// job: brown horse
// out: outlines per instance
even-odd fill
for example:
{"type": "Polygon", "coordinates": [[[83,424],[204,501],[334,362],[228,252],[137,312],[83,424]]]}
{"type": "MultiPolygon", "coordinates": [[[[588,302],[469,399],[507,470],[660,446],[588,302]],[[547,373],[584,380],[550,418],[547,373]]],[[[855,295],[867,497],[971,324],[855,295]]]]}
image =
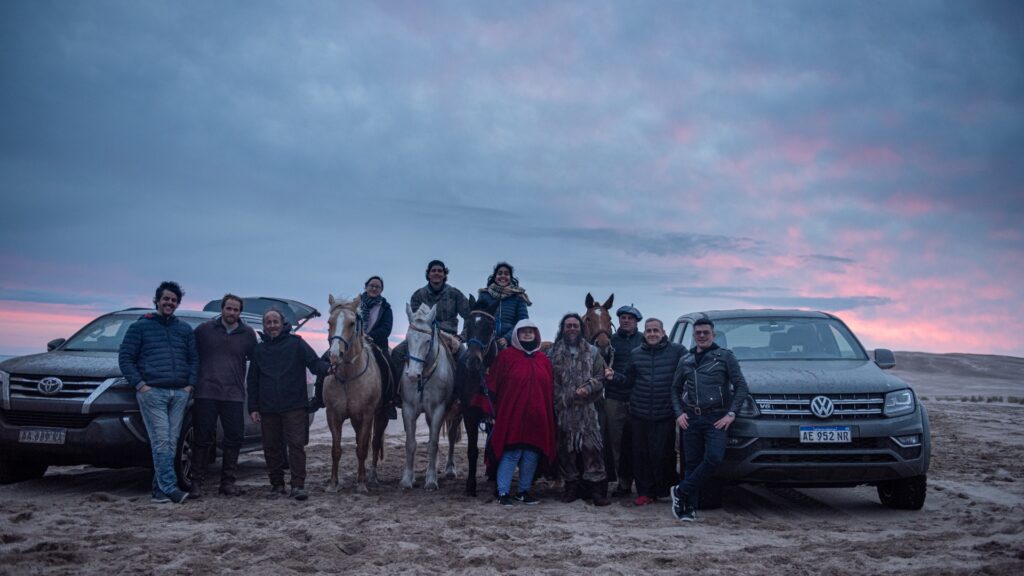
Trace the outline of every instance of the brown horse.
{"type": "Polygon", "coordinates": [[[338,466],[341,454],[342,425],[346,419],[351,419],[356,435],[358,469],[356,481],[357,490],[367,493],[367,476],[365,463],[372,437],[373,443],[373,459],[371,465],[371,479],[376,482],[376,465],[382,458],[383,431],[387,424],[387,416],[379,410],[381,401],[381,374],[362,329],[358,316],[360,299],[348,300],[337,300],[330,294],[329,301],[330,307],[329,326],[330,360],[335,372],[325,379],[323,395],[328,423],[332,436],[332,467],[328,490],[334,492],[339,489],[338,466]]]}
{"type": "Polygon", "coordinates": [[[582,329],[583,337],[590,343],[597,347],[605,358],[606,362],[610,361],[613,352],[610,345],[610,339],[613,332],[611,309],[614,299],[614,294],[610,295],[608,299],[602,304],[596,302],[589,292],[585,298],[586,312],[583,316],[583,324],[582,329]]]}

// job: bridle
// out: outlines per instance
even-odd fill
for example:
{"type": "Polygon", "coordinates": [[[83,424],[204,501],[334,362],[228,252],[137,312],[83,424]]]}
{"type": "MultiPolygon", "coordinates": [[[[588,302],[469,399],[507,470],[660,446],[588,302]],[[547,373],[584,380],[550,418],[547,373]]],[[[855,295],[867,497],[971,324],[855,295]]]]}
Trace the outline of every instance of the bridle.
{"type": "MultiPolygon", "coordinates": [[[[357,311],[355,323],[356,327],[354,338],[350,341],[337,334],[331,335],[328,339],[329,344],[338,339],[342,346],[342,350],[341,359],[343,367],[343,373],[347,371],[347,367],[354,365],[358,362],[360,356],[365,358],[364,368],[357,375],[349,377],[344,377],[334,374],[336,380],[343,384],[350,380],[358,379],[368,370],[371,359],[367,350],[365,347],[361,347],[361,354],[356,358],[350,360],[346,358],[348,356],[349,350],[353,348],[354,343],[363,335],[360,315],[357,311]]],[[[344,307],[337,305],[331,309],[330,315],[337,321],[334,311],[344,307]]]]}
{"type": "MultiPolygon", "coordinates": [[[[483,355],[487,355],[490,351],[491,347],[495,345],[496,337],[496,329],[492,328],[488,339],[485,343],[476,337],[470,338],[465,342],[468,345],[476,343],[480,347],[483,355]]],[[[493,326],[495,323],[495,317],[489,313],[479,310],[470,312],[471,317],[473,314],[483,316],[491,320],[493,326]]]]}
{"type": "MultiPolygon", "coordinates": [[[[602,356],[608,356],[605,359],[607,368],[613,368],[615,350],[611,343],[611,337],[615,328],[609,319],[609,324],[613,327],[610,329],[602,329],[598,330],[587,339],[589,343],[596,346],[596,342],[599,336],[603,334],[608,338],[609,343],[605,351],[601,351],[602,356]]],[[[605,314],[609,314],[607,310],[600,306],[594,306],[583,316],[587,316],[593,308],[601,308],[605,314]]]]}
{"type": "Polygon", "coordinates": [[[419,327],[412,323],[408,324],[410,330],[426,334],[430,334],[431,338],[428,348],[426,358],[419,358],[415,356],[408,350],[406,359],[427,365],[429,360],[433,355],[433,364],[420,373],[417,382],[417,391],[421,400],[425,385],[432,377],[435,372],[438,365],[440,354],[438,337],[439,324],[435,321],[431,323],[431,329],[427,330],[419,327]]]}

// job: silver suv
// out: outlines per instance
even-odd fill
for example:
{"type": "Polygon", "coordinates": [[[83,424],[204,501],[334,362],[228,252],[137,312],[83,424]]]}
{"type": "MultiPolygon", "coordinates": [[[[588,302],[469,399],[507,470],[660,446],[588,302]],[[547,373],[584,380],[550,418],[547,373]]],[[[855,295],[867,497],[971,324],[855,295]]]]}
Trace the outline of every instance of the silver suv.
{"type": "MultiPolygon", "coordinates": [[[[121,374],[118,364],[118,351],[128,327],[151,309],[133,308],[100,316],[66,340],[62,338],[51,341],[45,353],[13,358],[0,363],[0,485],[41,477],[49,466],[87,464],[105,467],[151,466],[151,454],[146,430],[136,401],[135,392],[121,374]]],[[[296,301],[262,297],[244,299],[243,320],[258,330],[263,312],[271,306],[278,307],[295,329],[320,313],[316,309],[296,301]]],[[[191,481],[191,447],[193,432],[190,409],[186,414],[175,458],[175,468],[182,488],[188,489],[191,481]]],[[[194,327],[219,315],[220,300],[207,303],[203,311],[177,310],[176,316],[194,327]]],[[[244,448],[255,449],[261,445],[260,429],[247,421],[244,448]]]]}
{"type": "Polygon", "coordinates": [[[858,340],[840,319],[828,313],[793,310],[732,310],[691,313],[678,318],[669,339],[690,349],[694,346],[692,334],[694,321],[707,316],[714,324],[718,346],[731,349],[740,363],[751,394],[730,429],[728,447],[724,461],[715,474],[718,481],[707,482],[702,501],[706,508],[720,505],[722,483],[756,483],[806,487],[846,487],[866,484],[876,486],[881,503],[891,508],[917,510],[924,504],[931,447],[928,414],[907,383],[882,371],[896,366],[892,351],[877,348],[871,360],[858,340]]]}

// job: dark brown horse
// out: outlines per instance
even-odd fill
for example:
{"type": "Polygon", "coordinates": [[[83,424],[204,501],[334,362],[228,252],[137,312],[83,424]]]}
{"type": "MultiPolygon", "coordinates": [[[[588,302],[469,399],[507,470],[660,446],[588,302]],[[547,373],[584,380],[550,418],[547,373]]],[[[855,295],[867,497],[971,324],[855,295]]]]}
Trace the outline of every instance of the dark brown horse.
{"type": "Polygon", "coordinates": [[[467,350],[459,357],[456,375],[467,439],[468,472],[465,491],[466,495],[475,497],[477,493],[477,481],[476,476],[479,451],[477,443],[481,422],[485,422],[488,433],[495,414],[493,400],[488,395],[484,379],[488,368],[498,352],[495,331],[496,323],[494,315],[496,305],[486,309],[470,295],[470,313],[465,323],[467,342],[467,350]],[[486,408],[482,410],[471,402],[477,394],[483,394],[486,408]]]}
{"type": "Polygon", "coordinates": [[[606,361],[606,366],[610,366],[614,351],[611,347],[610,340],[613,330],[611,310],[615,294],[611,294],[603,304],[598,303],[589,292],[585,298],[586,312],[583,316],[583,324],[582,329],[583,337],[590,343],[597,347],[606,361]]]}

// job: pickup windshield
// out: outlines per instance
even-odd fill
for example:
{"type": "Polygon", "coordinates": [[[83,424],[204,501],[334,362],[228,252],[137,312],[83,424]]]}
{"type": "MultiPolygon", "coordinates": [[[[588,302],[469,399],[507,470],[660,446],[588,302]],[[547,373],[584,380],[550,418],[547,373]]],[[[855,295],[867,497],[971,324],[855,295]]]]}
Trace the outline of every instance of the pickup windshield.
{"type": "Polygon", "coordinates": [[[720,319],[715,321],[716,340],[720,345],[730,348],[739,360],[868,360],[866,353],[844,324],[833,319],[797,317],[771,317],[767,318],[740,318],[720,319]]]}

